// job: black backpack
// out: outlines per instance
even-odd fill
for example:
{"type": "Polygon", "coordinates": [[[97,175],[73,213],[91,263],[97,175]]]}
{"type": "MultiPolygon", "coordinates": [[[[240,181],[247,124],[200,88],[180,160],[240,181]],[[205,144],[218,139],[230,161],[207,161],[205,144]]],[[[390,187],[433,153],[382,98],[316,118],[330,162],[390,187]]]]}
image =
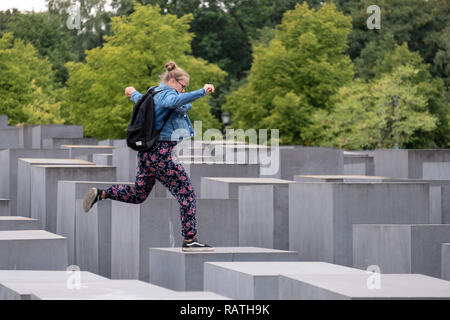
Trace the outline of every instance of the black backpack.
{"type": "Polygon", "coordinates": [[[127,145],[132,149],[138,151],[148,151],[155,143],[162,129],[175,109],[172,109],[165,118],[162,126],[160,130],[155,130],[155,108],[153,96],[163,90],[154,91],[156,87],[150,87],[134,106],[130,123],[127,128],[127,145]]]}

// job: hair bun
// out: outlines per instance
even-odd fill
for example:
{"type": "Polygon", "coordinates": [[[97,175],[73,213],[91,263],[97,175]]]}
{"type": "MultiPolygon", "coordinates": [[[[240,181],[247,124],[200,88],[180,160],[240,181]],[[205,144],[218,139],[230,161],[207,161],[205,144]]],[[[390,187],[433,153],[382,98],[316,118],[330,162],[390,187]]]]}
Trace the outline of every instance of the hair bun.
{"type": "Polygon", "coordinates": [[[167,63],[166,63],[165,67],[167,71],[170,71],[168,72],[172,71],[177,68],[177,66],[175,62],[171,61],[167,63]]]}

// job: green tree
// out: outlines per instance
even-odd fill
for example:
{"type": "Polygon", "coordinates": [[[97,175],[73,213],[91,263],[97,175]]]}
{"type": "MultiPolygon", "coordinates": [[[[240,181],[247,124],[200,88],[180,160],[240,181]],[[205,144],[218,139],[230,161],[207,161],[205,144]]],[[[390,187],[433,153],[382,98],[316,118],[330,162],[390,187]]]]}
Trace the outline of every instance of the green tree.
{"type": "Polygon", "coordinates": [[[311,144],[303,136],[303,131],[308,130],[309,118],[315,109],[330,109],[329,99],[338,91],[339,87],[351,81],[353,76],[351,60],[344,53],[347,48],[346,40],[351,26],[350,18],[338,12],[334,4],[325,4],[318,10],[311,9],[304,3],[285,13],[281,25],[278,26],[273,39],[269,44],[262,44],[254,48],[254,61],[246,83],[228,96],[224,109],[231,113],[233,127],[246,129],[251,128],[280,128],[280,144],[311,144]]]}
{"type": "Polygon", "coordinates": [[[344,148],[350,150],[399,147],[404,148],[414,140],[414,133],[418,130],[425,132],[432,131],[436,126],[437,118],[430,114],[427,109],[427,98],[422,93],[420,85],[412,83],[411,79],[417,76],[420,71],[410,66],[398,66],[392,73],[386,73],[381,77],[368,83],[358,79],[348,86],[342,87],[335,97],[335,108],[331,111],[321,110],[314,112],[312,130],[307,133],[316,145],[344,148]]]}
{"type": "MultiPolygon", "coordinates": [[[[126,133],[126,127],[130,119],[133,104],[124,96],[124,88],[131,85],[141,92],[145,92],[149,86],[158,84],[160,75],[164,72],[164,66],[167,61],[173,60],[190,74],[191,78],[189,88],[196,89],[201,87],[208,81],[217,84],[227,75],[220,68],[203,60],[192,57],[190,45],[194,34],[188,32],[189,24],[192,19],[192,15],[188,15],[178,18],[173,15],[160,15],[160,7],[144,6],[136,4],[135,10],[129,17],[113,17],[111,26],[113,31],[113,36],[105,37],[104,47],[92,49],[87,52],[86,63],[68,63],[67,67],[70,75],[63,108],[71,113],[71,122],[83,125],[87,134],[100,138],[123,138],[126,133]]],[[[219,122],[211,115],[207,97],[195,102],[189,113],[191,120],[203,120],[203,129],[214,127],[219,128],[219,122]]]]}
{"type": "Polygon", "coordinates": [[[54,87],[54,80],[51,65],[47,59],[40,58],[36,50],[31,44],[27,43],[20,39],[14,39],[13,33],[5,33],[0,39],[0,114],[4,114],[9,115],[9,124],[26,123],[60,123],[61,119],[59,113],[60,104],[57,100],[57,92],[54,87]]]}

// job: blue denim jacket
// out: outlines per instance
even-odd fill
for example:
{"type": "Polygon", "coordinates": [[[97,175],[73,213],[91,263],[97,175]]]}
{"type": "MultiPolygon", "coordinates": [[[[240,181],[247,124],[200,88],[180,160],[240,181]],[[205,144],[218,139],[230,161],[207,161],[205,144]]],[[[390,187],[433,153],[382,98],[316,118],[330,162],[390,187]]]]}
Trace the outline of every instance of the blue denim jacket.
{"type": "MultiPolygon", "coordinates": [[[[204,88],[198,90],[186,93],[180,93],[164,83],[160,83],[158,87],[154,89],[157,91],[165,90],[154,95],[155,111],[155,126],[158,131],[161,128],[165,117],[170,111],[170,109],[176,109],[169,118],[161,132],[158,139],[160,141],[177,141],[195,136],[192,124],[186,112],[192,108],[191,102],[206,95],[206,92],[204,88]],[[176,133],[173,137],[172,134],[176,129],[176,133]]],[[[142,96],[142,94],[134,90],[130,98],[135,104],[142,96]]]]}

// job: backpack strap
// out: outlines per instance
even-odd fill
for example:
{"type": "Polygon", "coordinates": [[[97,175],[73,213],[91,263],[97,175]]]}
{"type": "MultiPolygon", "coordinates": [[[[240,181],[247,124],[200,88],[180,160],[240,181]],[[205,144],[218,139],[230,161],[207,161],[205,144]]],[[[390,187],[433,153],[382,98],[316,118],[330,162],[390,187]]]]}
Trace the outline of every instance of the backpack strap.
{"type": "MultiPolygon", "coordinates": [[[[170,117],[175,110],[175,108],[168,113],[164,119],[162,127],[158,130],[157,129],[158,135],[162,130],[170,117]]],[[[152,87],[151,87],[147,90],[147,94],[150,94],[152,97],[158,93],[170,89],[163,89],[155,92],[154,90],[156,87],[154,86],[152,87]]]]}

